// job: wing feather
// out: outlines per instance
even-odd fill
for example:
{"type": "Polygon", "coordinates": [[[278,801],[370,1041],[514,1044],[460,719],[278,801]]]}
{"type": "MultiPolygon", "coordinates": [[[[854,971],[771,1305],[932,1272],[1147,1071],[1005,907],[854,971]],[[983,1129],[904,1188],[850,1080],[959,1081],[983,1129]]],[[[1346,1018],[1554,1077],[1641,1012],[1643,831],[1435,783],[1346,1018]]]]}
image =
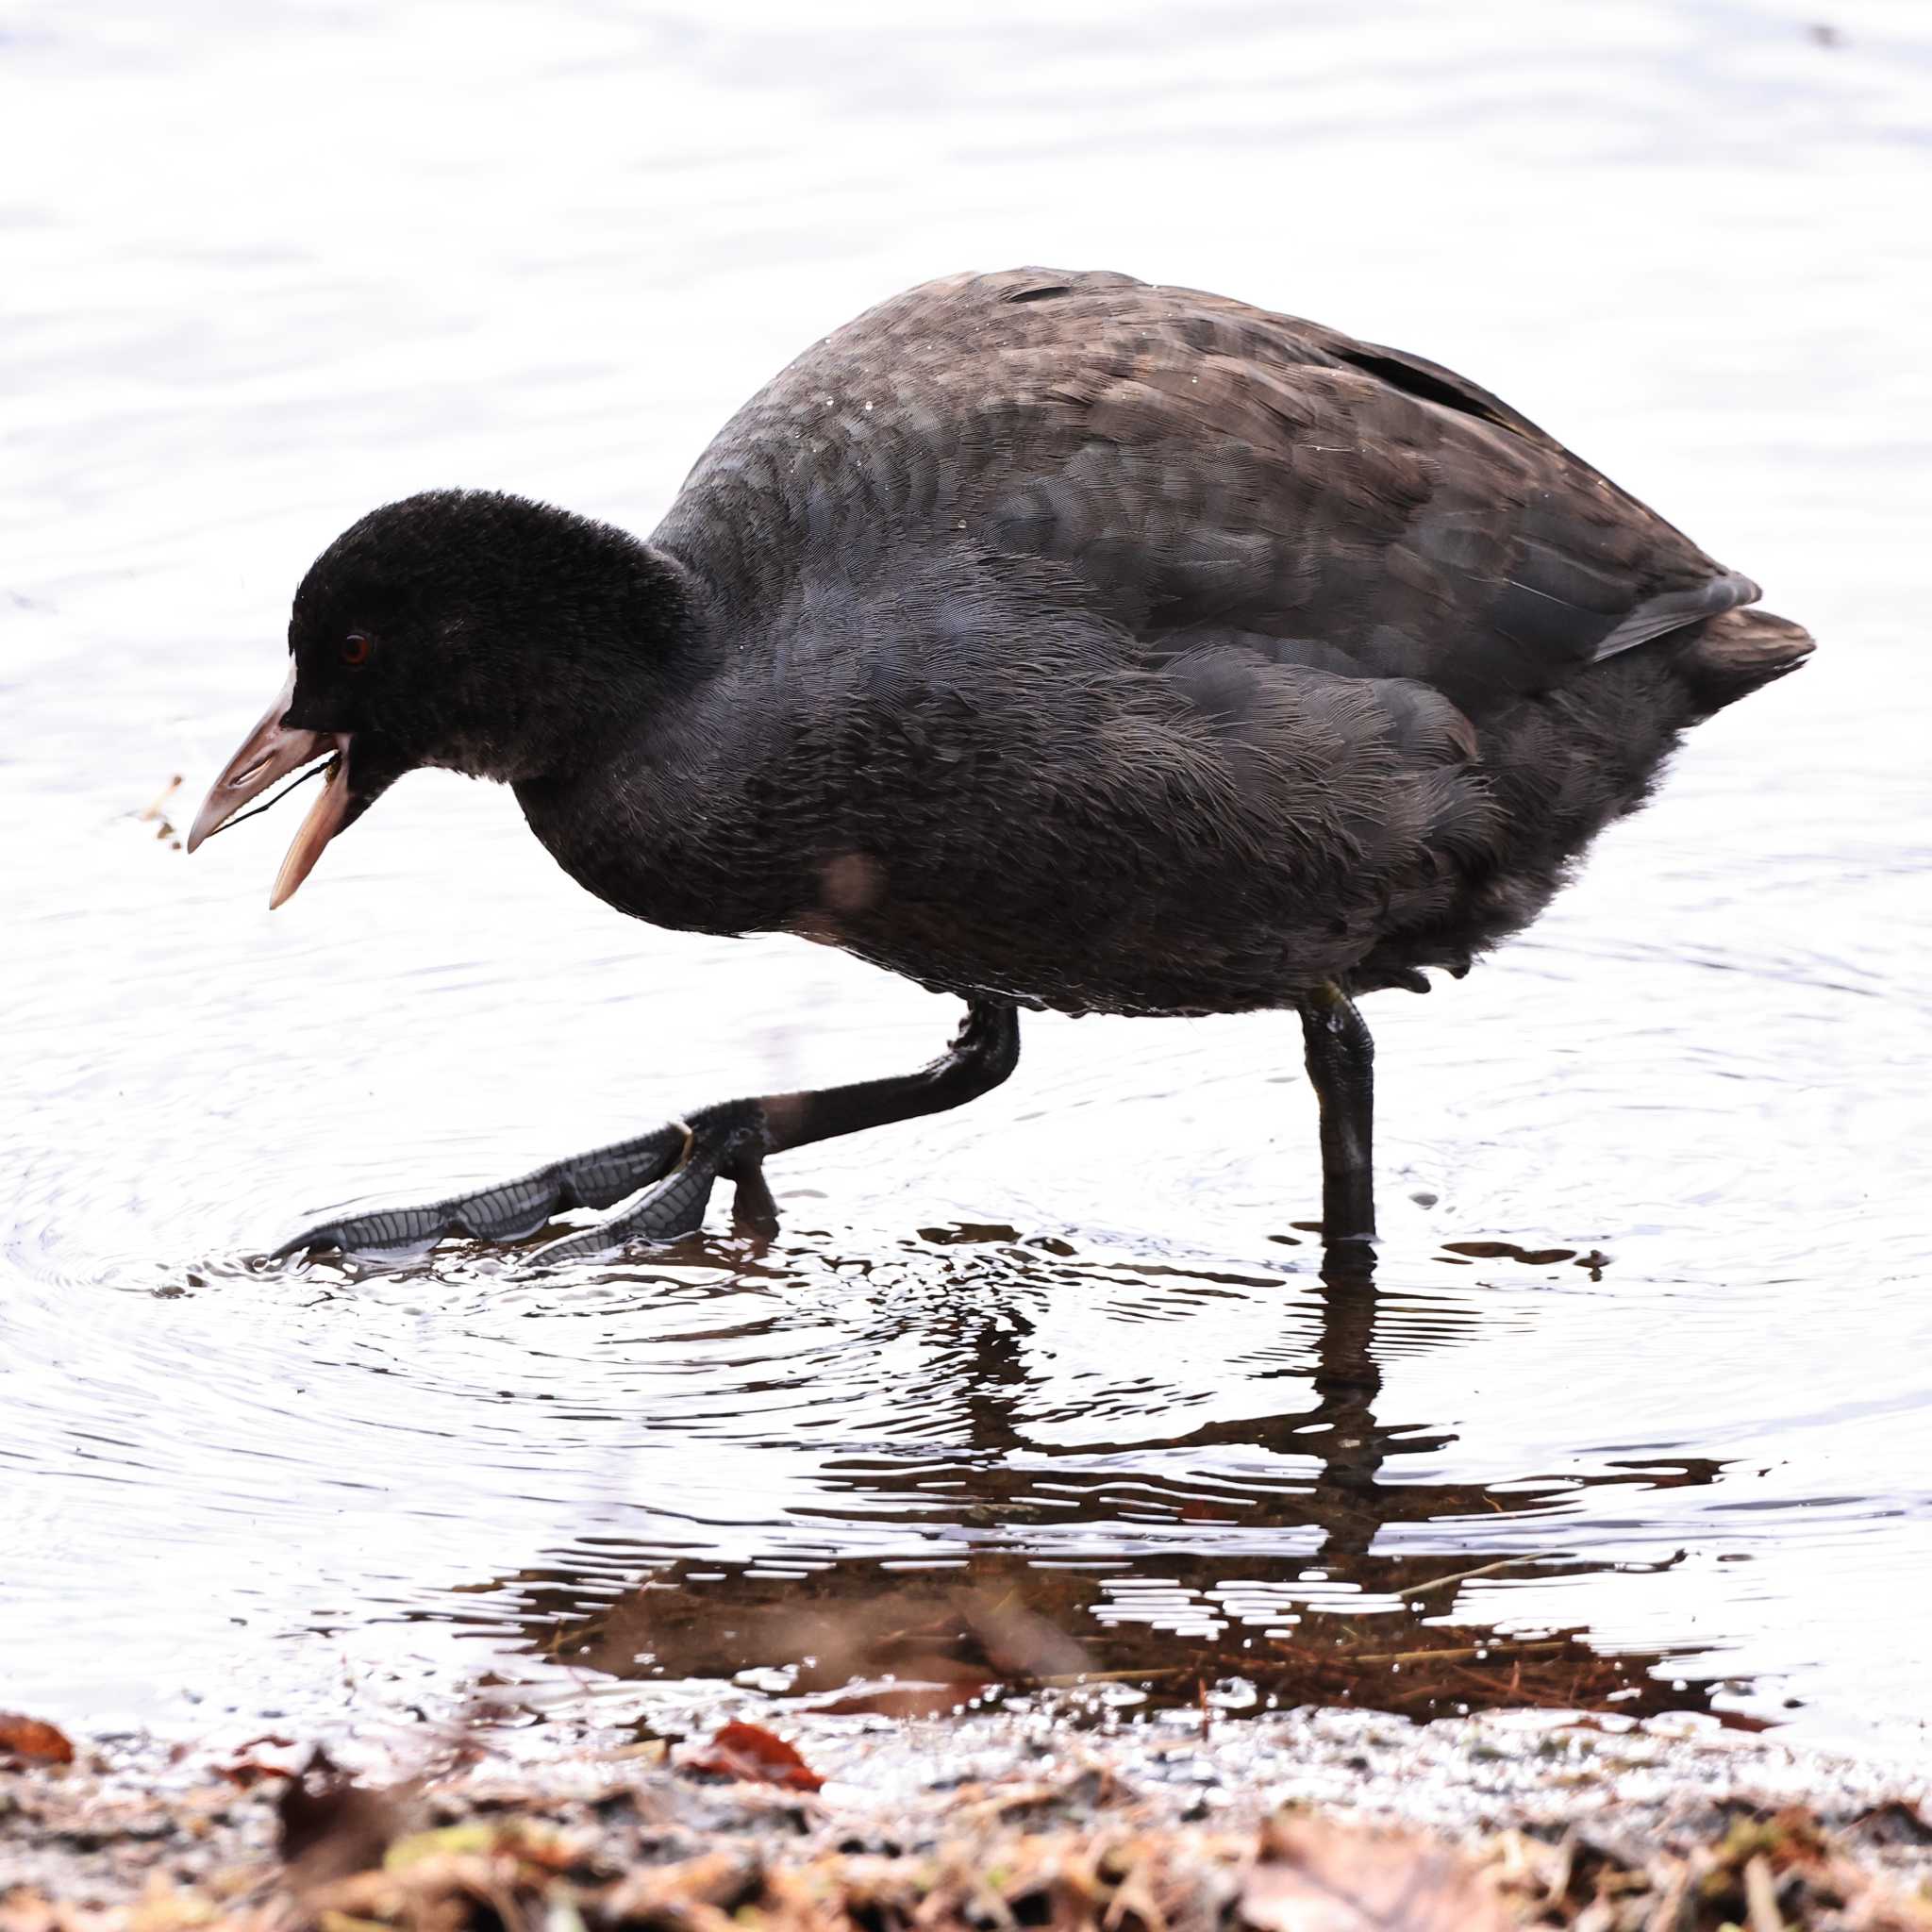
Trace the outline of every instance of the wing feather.
{"type": "Polygon", "coordinates": [[[797,621],[905,572],[912,558],[1035,583],[1045,564],[1067,598],[1170,662],[1199,640],[1241,637],[1257,657],[1337,675],[1420,681],[1476,719],[1499,702],[1562,683],[1603,658],[1756,598],[1757,591],[1502,400],[1440,365],[1319,325],[1193,291],[1038,269],[945,279],[895,297],[819,343],[752,399],[706,452],[658,537],[739,602],[745,624],[797,621]]]}

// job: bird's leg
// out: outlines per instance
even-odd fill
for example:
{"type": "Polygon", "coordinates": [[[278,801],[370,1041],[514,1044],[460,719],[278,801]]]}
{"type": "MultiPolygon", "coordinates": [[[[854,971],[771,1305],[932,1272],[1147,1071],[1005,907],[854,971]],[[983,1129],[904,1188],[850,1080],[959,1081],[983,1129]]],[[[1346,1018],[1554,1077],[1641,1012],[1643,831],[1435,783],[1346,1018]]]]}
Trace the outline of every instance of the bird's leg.
{"type": "Polygon", "coordinates": [[[351,1252],[416,1251],[454,1232],[494,1241],[529,1236],[563,1208],[608,1207],[643,1188],[641,1198],[611,1220],[541,1249],[544,1258],[575,1258],[635,1241],[671,1241],[700,1227],[712,1187],[722,1177],[736,1183],[734,1212],[739,1224],[759,1232],[776,1231],[775,1208],[761,1170],[765,1158],[808,1143],[951,1108],[979,1096],[1007,1078],[1018,1061],[1018,1014],[1004,1003],[975,998],[946,1054],[917,1073],[820,1091],[732,1101],[708,1107],[638,1139],[555,1163],[508,1183],[416,1208],[375,1211],[321,1224],[279,1246],[275,1257],[328,1246],[351,1252]]]}
{"type": "Polygon", "coordinates": [[[1331,983],[1306,998],[1300,1005],[1307,1071],[1319,1103],[1323,1180],[1324,1240],[1331,1245],[1366,1243],[1374,1238],[1373,1152],[1373,1039],[1353,1000],[1331,983]]]}

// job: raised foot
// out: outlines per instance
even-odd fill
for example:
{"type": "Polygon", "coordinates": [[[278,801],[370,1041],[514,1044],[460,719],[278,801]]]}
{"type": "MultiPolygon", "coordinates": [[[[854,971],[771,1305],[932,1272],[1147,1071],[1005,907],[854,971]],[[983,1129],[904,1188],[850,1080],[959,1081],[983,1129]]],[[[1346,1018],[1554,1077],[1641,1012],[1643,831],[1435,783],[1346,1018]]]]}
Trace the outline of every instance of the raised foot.
{"type": "Polygon", "coordinates": [[[755,1232],[775,1231],[775,1210],[760,1167],[770,1145],[762,1103],[738,1100],[715,1106],[644,1136],[546,1166],[509,1182],[422,1206],[373,1211],[320,1224],[276,1247],[271,1258],[332,1248],[353,1254],[403,1255],[420,1252],[451,1234],[504,1243],[525,1239],[569,1208],[606,1208],[643,1188],[642,1195],[623,1214],[547,1244],[537,1252],[543,1259],[572,1259],[600,1254],[630,1241],[672,1241],[698,1230],[713,1186],[721,1176],[736,1181],[735,1219],[755,1232]]]}

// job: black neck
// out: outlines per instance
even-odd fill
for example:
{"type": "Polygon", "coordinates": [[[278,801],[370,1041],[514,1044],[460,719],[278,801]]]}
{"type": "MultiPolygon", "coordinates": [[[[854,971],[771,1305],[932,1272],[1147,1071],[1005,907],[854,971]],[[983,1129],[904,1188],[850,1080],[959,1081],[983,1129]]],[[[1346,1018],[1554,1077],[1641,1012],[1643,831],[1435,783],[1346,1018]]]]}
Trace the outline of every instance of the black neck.
{"type": "Polygon", "coordinates": [[[583,543],[580,525],[578,546],[523,594],[511,593],[491,613],[491,625],[510,647],[498,659],[503,675],[482,676],[451,694],[458,709],[441,735],[448,761],[475,775],[517,783],[566,778],[598,761],[615,734],[635,726],[640,714],[676,705],[705,675],[707,628],[701,621],[700,586],[676,559],[616,529],[599,528],[594,543],[583,543]]]}

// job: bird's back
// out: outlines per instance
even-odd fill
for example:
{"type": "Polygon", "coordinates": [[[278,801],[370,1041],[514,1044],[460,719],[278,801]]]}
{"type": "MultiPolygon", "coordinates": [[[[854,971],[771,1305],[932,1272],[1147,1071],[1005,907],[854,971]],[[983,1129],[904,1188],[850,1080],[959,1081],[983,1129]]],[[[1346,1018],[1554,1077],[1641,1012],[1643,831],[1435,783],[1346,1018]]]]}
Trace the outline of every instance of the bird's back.
{"type": "MultiPolygon", "coordinates": [[[[1112,276],[1024,270],[928,283],[874,308],[808,350],[748,403],[707,449],[655,539],[691,571],[728,650],[715,698],[702,841],[642,808],[632,908],[665,921],[800,925],[933,985],[1076,1009],[1213,1011],[1274,1004],[1319,982],[1413,983],[1416,965],[1457,964],[1534,915],[1600,824],[1636,803],[1699,702],[1649,641],[1722,630],[1757,592],[1504,403],[1436,365],[1227,299],[1112,276]]],[[[1803,653],[1790,626],[1745,668],[1759,680],[1803,653]]]]}
{"type": "Polygon", "coordinates": [[[1239,636],[1266,657],[1352,675],[1421,678],[1471,710],[1562,681],[1604,656],[1756,597],[1757,586],[1723,566],[1496,397],[1435,364],[1229,299],[1105,275],[1019,270],[930,282],[868,311],[798,358],[729,422],[700,459],[658,537],[726,586],[758,628],[809,623],[814,591],[905,574],[915,555],[1049,565],[1072,595],[1166,658],[1204,635],[1239,636]]]}

